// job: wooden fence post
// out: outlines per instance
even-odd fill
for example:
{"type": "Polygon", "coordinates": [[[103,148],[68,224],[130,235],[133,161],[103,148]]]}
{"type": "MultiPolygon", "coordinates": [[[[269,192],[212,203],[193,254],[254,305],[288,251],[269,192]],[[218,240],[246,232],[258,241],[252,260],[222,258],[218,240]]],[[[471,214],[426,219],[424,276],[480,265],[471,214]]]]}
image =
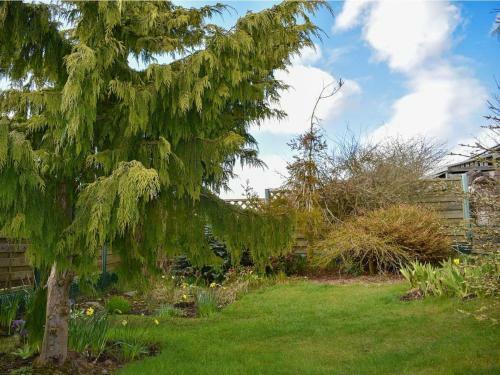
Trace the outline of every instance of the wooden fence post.
{"type": "Polygon", "coordinates": [[[108,248],[107,244],[105,244],[102,249],[101,262],[102,260],[102,277],[104,278],[107,272],[107,256],[108,248]]]}
{"type": "Polygon", "coordinates": [[[472,229],[470,209],[469,192],[469,179],[467,173],[461,174],[461,179],[463,195],[463,218],[466,225],[466,237],[470,244],[472,243],[473,237],[473,233],[472,229]]]}

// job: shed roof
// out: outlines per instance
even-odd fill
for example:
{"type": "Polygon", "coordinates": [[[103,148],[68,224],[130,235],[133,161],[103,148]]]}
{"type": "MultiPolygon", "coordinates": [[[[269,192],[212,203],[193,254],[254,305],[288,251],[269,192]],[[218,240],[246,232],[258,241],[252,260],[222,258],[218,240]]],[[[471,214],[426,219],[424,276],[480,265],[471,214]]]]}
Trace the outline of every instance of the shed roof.
{"type": "Polygon", "coordinates": [[[498,167],[500,160],[500,144],[497,145],[488,150],[472,156],[463,161],[448,165],[443,169],[433,175],[434,178],[447,178],[451,175],[461,174],[473,171],[479,171],[484,172],[491,171],[495,171],[498,167]]]}

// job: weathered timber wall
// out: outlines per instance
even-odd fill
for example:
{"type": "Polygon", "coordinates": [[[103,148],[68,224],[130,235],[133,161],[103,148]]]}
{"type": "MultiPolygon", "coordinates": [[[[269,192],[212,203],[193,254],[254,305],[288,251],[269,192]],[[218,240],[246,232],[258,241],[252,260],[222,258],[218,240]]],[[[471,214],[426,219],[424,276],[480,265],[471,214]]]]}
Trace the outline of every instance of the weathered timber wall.
{"type": "MultiPolygon", "coordinates": [[[[34,281],[34,272],[32,267],[26,258],[26,254],[27,244],[19,244],[0,237],[0,290],[5,289],[9,289],[17,287],[33,285],[34,281]]],[[[115,271],[119,265],[120,259],[118,255],[113,253],[109,249],[106,256],[106,269],[109,273],[115,271]]],[[[103,270],[102,254],[100,255],[97,261],[99,271],[103,270]]]]}
{"type": "Polygon", "coordinates": [[[9,242],[6,239],[0,238],[0,289],[8,288],[12,288],[25,285],[31,285],[33,282],[34,276],[32,267],[29,264],[25,256],[26,248],[26,244],[17,244],[9,242]]]}
{"type": "Polygon", "coordinates": [[[462,179],[459,177],[451,179],[434,179],[424,180],[425,184],[417,203],[421,204],[434,210],[442,217],[446,234],[451,237],[452,241],[456,243],[462,243],[467,242],[467,232],[470,221],[470,216],[468,199],[462,188],[462,179]]]}

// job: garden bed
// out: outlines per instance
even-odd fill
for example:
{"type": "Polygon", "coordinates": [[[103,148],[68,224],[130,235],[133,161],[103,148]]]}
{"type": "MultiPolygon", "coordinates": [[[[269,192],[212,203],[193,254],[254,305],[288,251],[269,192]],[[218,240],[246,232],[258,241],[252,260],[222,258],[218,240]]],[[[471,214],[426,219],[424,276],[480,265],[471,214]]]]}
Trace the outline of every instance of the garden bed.
{"type": "MultiPolygon", "coordinates": [[[[110,341],[107,345],[105,351],[97,358],[91,357],[72,351],[68,353],[68,358],[67,362],[64,366],[60,367],[47,366],[42,368],[36,366],[34,363],[37,357],[34,355],[24,359],[12,353],[0,353],[0,374],[15,374],[52,375],[86,375],[111,374],[125,365],[127,361],[123,359],[117,349],[118,343],[110,341]]],[[[147,353],[143,353],[143,357],[158,355],[160,348],[158,344],[147,345],[147,353]]]]}

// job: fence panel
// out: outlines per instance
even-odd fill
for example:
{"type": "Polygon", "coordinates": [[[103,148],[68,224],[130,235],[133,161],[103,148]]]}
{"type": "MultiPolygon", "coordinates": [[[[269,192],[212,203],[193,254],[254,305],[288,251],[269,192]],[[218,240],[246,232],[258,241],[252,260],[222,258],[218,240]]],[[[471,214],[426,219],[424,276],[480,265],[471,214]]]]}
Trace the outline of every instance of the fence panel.
{"type": "Polygon", "coordinates": [[[26,248],[26,244],[19,244],[10,242],[3,238],[0,238],[0,289],[8,289],[26,285],[32,285],[34,278],[33,270],[25,256],[26,248]]]}
{"type": "Polygon", "coordinates": [[[431,179],[423,180],[423,186],[420,197],[417,202],[436,211],[441,216],[446,233],[454,243],[459,244],[469,242],[467,230],[470,223],[470,214],[468,211],[467,196],[462,185],[462,177],[448,179],[431,179]]]}

